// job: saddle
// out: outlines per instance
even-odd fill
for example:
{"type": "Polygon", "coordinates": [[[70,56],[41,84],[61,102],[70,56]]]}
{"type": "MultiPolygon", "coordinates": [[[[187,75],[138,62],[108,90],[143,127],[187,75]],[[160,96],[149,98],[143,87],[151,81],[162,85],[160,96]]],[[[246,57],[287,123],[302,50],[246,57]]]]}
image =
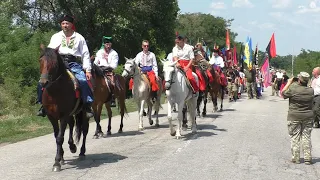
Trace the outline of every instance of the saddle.
{"type": "Polygon", "coordinates": [[[194,89],[191,84],[189,80],[186,75],[186,74],[183,69],[179,68],[177,68],[180,73],[182,73],[186,81],[187,87],[189,87],[194,93],[194,89]]]}
{"type": "Polygon", "coordinates": [[[82,108],[79,108],[81,98],[80,97],[80,85],[78,81],[74,75],[71,71],[67,69],[67,71],[66,69],[67,73],[72,81],[74,85],[75,94],[76,100],[77,98],[76,104],[74,108],[71,112],[70,115],[73,115],[78,113],[81,109],[82,108]]]}

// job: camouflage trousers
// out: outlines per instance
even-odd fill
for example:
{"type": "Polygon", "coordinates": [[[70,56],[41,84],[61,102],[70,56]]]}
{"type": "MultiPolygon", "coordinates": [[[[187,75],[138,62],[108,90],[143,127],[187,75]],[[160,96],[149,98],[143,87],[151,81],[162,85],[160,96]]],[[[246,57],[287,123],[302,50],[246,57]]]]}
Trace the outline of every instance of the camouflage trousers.
{"type": "Polygon", "coordinates": [[[311,140],[311,133],[313,124],[312,120],[307,120],[305,121],[289,121],[287,122],[289,135],[291,140],[291,144],[292,160],[298,162],[300,161],[300,145],[301,143],[304,154],[304,160],[310,161],[312,157],[311,154],[311,147],[312,149],[311,140]]]}
{"type": "Polygon", "coordinates": [[[238,90],[238,86],[234,83],[228,82],[227,91],[228,89],[228,95],[229,99],[232,99],[237,97],[238,90]]]}
{"type": "Polygon", "coordinates": [[[252,99],[253,97],[256,98],[257,98],[257,94],[256,85],[254,82],[246,82],[247,91],[248,95],[248,98],[252,99]]]}

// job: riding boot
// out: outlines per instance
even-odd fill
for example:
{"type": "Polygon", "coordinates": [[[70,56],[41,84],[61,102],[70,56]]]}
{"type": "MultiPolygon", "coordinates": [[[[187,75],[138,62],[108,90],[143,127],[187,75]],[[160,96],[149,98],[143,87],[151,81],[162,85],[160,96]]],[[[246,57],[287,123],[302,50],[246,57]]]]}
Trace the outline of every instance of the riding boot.
{"type": "Polygon", "coordinates": [[[92,111],[91,104],[86,104],[84,107],[84,109],[86,113],[86,117],[88,118],[92,118],[94,115],[92,111]]]}
{"type": "Polygon", "coordinates": [[[41,106],[37,114],[37,116],[40,116],[45,117],[46,115],[46,113],[43,107],[44,106],[41,106]]]}
{"type": "Polygon", "coordinates": [[[152,100],[154,104],[157,99],[157,91],[152,91],[151,94],[152,100]]]}
{"type": "Polygon", "coordinates": [[[116,104],[114,94],[111,95],[110,107],[116,107],[116,104]]]}

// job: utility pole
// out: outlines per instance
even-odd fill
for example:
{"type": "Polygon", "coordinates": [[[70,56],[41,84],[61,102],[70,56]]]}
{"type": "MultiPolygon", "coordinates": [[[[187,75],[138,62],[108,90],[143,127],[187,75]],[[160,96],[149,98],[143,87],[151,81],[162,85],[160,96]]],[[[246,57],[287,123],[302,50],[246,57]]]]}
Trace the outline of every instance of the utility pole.
{"type": "Polygon", "coordinates": [[[294,61],[294,55],[292,53],[292,60],[291,58],[292,64],[292,78],[294,76],[293,73],[294,61]]]}

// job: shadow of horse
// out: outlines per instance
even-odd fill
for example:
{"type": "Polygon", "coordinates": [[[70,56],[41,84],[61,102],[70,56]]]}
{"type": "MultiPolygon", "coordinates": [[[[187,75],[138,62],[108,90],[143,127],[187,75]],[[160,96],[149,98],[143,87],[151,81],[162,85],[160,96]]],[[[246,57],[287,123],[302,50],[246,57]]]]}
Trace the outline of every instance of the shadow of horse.
{"type": "Polygon", "coordinates": [[[85,156],[85,159],[79,158],[71,160],[70,161],[66,160],[66,164],[67,164],[73,167],[66,168],[63,170],[70,169],[74,169],[72,168],[81,169],[87,169],[95,167],[98,167],[104,164],[115,163],[116,163],[129,157],[111,153],[102,153],[100,154],[89,154],[85,156]]]}
{"type": "Polygon", "coordinates": [[[199,124],[201,125],[197,125],[197,128],[200,130],[214,130],[226,132],[228,131],[225,129],[218,129],[217,126],[210,124],[211,125],[207,124],[199,124]]]}
{"type": "Polygon", "coordinates": [[[125,131],[125,132],[113,134],[104,136],[105,138],[110,137],[114,137],[112,138],[117,137],[122,137],[131,136],[135,136],[144,134],[143,132],[137,131],[125,131]]]}
{"type": "Polygon", "coordinates": [[[160,124],[158,127],[152,126],[145,127],[145,129],[154,129],[165,128],[169,128],[169,124],[160,124]]]}
{"type": "Polygon", "coordinates": [[[229,112],[232,111],[236,111],[236,109],[225,109],[223,110],[224,112],[229,111],[229,112]]]}

